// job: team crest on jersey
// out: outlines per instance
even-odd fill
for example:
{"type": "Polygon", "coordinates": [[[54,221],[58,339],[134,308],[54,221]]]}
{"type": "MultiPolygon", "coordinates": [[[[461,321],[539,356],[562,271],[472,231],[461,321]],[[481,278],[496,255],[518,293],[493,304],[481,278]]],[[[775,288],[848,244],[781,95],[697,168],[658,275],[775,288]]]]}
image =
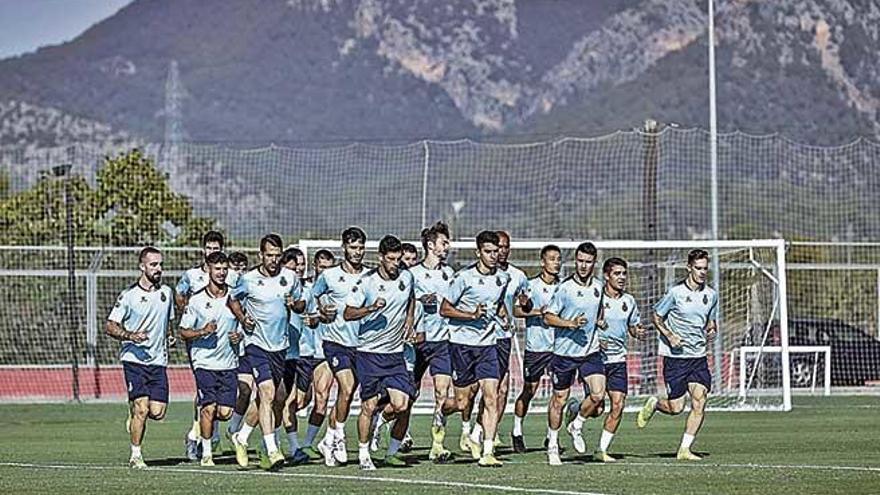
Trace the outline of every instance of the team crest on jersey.
{"type": "Polygon", "coordinates": [[[610,303],[608,302],[607,301],[604,305],[605,309],[610,309],[610,303]]]}
{"type": "Polygon", "coordinates": [[[357,285],[356,285],[352,287],[352,292],[358,292],[358,288],[357,285]]]}
{"type": "Polygon", "coordinates": [[[209,301],[207,301],[205,307],[206,309],[210,309],[211,307],[211,302],[209,301]]]}
{"type": "Polygon", "coordinates": [[[166,302],[167,300],[167,298],[164,292],[162,292],[160,296],[160,298],[162,302],[166,302]]]}
{"type": "Polygon", "coordinates": [[[287,281],[285,277],[283,275],[280,279],[280,285],[283,287],[287,285],[287,281]]]}
{"type": "Polygon", "coordinates": [[[627,312],[628,310],[628,308],[625,302],[624,302],[622,306],[622,308],[623,312],[627,312]]]}
{"type": "Polygon", "coordinates": [[[708,301],[708,296],[704,294],[703,301],[704,305],[708,305],[709,299],[708,301]]]}
{"type": "Polygon", "coordinates": [[[344,283],[345,281],[345,280],[344,276],[340,276],[339,281],[339,282],[344,283]]]}
{"type": "Polygon", "coordinates": [[[428,279],[432,278],[431,277],[429,272],[426,272],[425,274],[425,278],[428,279]]]}
{"type": "Polygon", "coordinates": [[[339,366],[339,362],[338,357],[333,357],[332,362],[332,366],[335,368],[339,366]]]}
{"type": "Polygon", "coordinates": [[[600,297],[600,293],[598,289],[598,288],[594,288],[594,297],[598,298],[600,297]]]}
{"type": "Polygon", "coordinates": [[[504,284],[503,283],[500,277],[496,277],[496,284],[499,288],[500,287],[504,284]]]}
{"type": "Polygon", "coordinates": [[[259,286],[263,286],[265,285],[262,279],[261,279],[257,281],[257,285],[259,286]]]}
{"type": "Polygon", "coordinates": [[[406,288],[405,284],[404,284],[403,280],[401,280],[398,286],[398,287],[400,291],[404,291],[406,288]]]}

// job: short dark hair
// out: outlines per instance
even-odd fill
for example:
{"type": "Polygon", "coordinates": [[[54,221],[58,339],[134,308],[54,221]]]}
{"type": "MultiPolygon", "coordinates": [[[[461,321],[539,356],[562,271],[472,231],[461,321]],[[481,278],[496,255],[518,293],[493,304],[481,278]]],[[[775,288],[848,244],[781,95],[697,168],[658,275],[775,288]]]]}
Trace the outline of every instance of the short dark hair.
{"type": "Polygon", "coordinates": [[[220,263],[229,263],[229,258],[224,252],[220,251],[214,251],[207,256],[205,260],[207,264],[212,265],[220,263]]]}
{"type": "Polygon", "coordinates": [[[709,254],[706,250],[700,249],[694,249],[688,252],[687,265],[691,266],[697,261],[703,259],[709,260],[709,254]]]}
{"type": "Polygon", "coordinates": [[[553,244],[548,244],[543,247],[540,252],[540,256],[542,259],[550,252],[557,252],[561,254],[561,250],[557,245],[553,244]]]}
{"type": "Polygon", "coordinates": [[[221,251],[225,245],[224,237],[221,233],[217,231],[211,230],[204,234],[202,241],[202,245],[203,247],[210,242],[216,242],[220,244],[221,251]]]}
{"type": "Polygon", "coordinates": [[[596,257],[598,252],[596,246],[591,242],[584,242],[579,244],[576,249],[576,253],[579,252],[590,255],[596,257]]]}
{"type": "Polygon", "coordinates": [[[619,257],[613,257],[606,259],[603,265],[603,273],[610,273],[612,269],[616,266],[620,266],[624,268],[628,268],[628,263],[623,259],[619,257]]]}
{"type": "Polygon", "coordinates": [[[402,243],[401,246],[401,250],[405,253],[413,253],[417,255],[418,255],[418,251],[415,245],[411,243],[402,243]]]}
{"type": "Polygon", "coordinates": [[[243,264],[247,265],[249,261],[247,255],[240,251],[231,252],[228,256],[229,262],[233,264],[243,264]]]}
{"type": "Polygon", "coordinates": [[[421,231],[421,242],[424,249],[426,252],[428,249],[428,243],[432,242],[436,243],[438,236],[443,234],[448,240],[451,236],[448,226],[443,221],[439,221],[430,227],[426,228],[421,231]]]}
{"type": "Polygon", "coordinates": [[[478,249],[482,249],[484,244],[490,244],[499,245],[500,241],[499,237],[497,233],[493,231],[482,231],[477,235],[476,240],[476,244],[478,249]]]}
{"type": "Polygon", "coordinates": [[[499,237],[499,242],[502,237],[508,240],[509,242],[511,239],[511,238],[509,233],[503,230],[498,230],[500,231],[496,231],[496,233],[499,237]]]}
{"type": "Polygon", "coordinates": [[[260,242],[260,252],[265,252],[268,246],[272,246],[281,249],[283,248],[283,242],[281,238],[278,234],[269,234],[263,237],[260,242]]]}
{"type": "Polygon", "coordinates": [[[161,254],[161,251],[155,247],[151,246],[143,247],[139,253],[138,259],[139,263],[144,261],[146,256],[152,254],[161,254]]]}
{"type": "Polygon", "coordinates": [[[326,249],[320,249],[316,251],[313,258],[316,264],[319,260],[327,260],[333,262],[335,261],[335,257],[332,252],[326,249]]]}
{"type": "Polygon", "coordinates": [[[367,237],[364,231],[358,227],[353,226],[346,229],[342,232],[341,238],[343,245],[358,241],[366,243],[367,237]]]}
{"type": "Polygon", "coordinates": [[[304,258],[304,254],[302,250],[296,247],[289,247],[283,251],[280,262],[283,266],[291,261],[295,261],[299,256],[304,258]]]}
{"type": "Polygon", "coordinates": [[[391,252],[400,252],[403,250],[401,241],[396,237],[392,235],[386,235],[381,239],[379,243],[378,250],[379,254],[384,255],[391,252]]]}

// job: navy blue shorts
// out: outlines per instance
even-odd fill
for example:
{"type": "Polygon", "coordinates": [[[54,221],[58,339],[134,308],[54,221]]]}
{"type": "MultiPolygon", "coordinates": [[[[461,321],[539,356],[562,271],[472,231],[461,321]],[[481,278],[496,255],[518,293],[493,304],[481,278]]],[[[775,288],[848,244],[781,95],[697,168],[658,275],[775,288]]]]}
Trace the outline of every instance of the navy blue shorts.
{"type": "Polygon", "coordinates": [[[430,368],[431,376],[443,375],[452,376],[452,367],[448,341],[430,342],[426,341],[415,345],[416,355],[416,361],[414,369],[415,383],[419,384],[426,371],[430,368]]]}
{"type": "Polygon", "coordinates": [[[350,370],[356,374],[356,369],[355,360],[356,362],[357,349],[353,347],[344,346],[334,342],[328,341],[324,341],[323,346],[325,357],[334,375],[345,370],[350,370]]]}
{"type": "Polygon", "coordinates": [[[553,352],[535,352],[526,350],[524,358],[523,377],[525,383],[537,383],[545,373],[549,373],[551,364],[553,359],[553,352]]]}
{"type": "Polygon", "coordinates": [[[294,387],[296,383],[298,368],[298,359],[288,359],[285,359],[284,367],[283,382],[288,395],[294,391],[294,387]]]}
{"type": "Polygon", "coordinates": [[[195,369],[194,372],[198,398],[198,404],[200,407],[211,404],[216,404],[219,406],[234,407],[237,396],[237,370],[215,370],[195,369]]]}
{"type": "Polygon", "coordinates": [[[605,363],[606,389],[608,391],[614,391],[621,392],[625,394],[628,392],[628,379],[627,362],[619,362],[615,363],[605,363]]]}
{"type": "Polygon", "coordinates": [[[272,380],[276,386],[282,383],[284,375],[286,351],[267,351],[255,345],[248,345],[246,348],[246,356],[251,368],[255,381],[257,385],[265,381],[272,380]]]}
{"type": "Polygon", "coordinates": [[[663,357],[663,371],[664,381],[666,385],[668,399],[673,400],[684,396],[688,391],[688,383],[698,383],[706,387],[708,393],[711,389],[712,380],[708,365],[708,361],[706,357],[694,358],[685,358],[663,357]]]}
{"type": "Polygon", "coordinates": [[[554,355],[550,368],[551,368],[553,387],[557,391],[569,389],[574,385],[577,376],[583,383],[589,375],[598,374],[604,375],[605,370],[603,354],[600,352],[596,352],[584,357],[571,357],[554,355]]]}
{"type": "Polygon", "coordinates": [[[252,369],[248,360],[246,354],[238,355],[238,361],[237,374],[248,375],[252,375],[252,369]]]}
{"type": "Polygon", "coordinates": [[[313,357],[302,357],[297,360],[296,381],[296,385],[297,389],[306,393],[312,384],[314,376],[314,370],[326,360],[313,357]]]}
{"type": "Polygon", "coordinates": [[[141,398],[146,397],[151,401],[167,403],[168,401],[169,390],[166,369],[164,366],[146,365],[124,361],[122,362],[128,395],[130,401],[141,398]]]}
{"type": "Polygon", "coordinates": [[[497,346],[493,345],[485,346],[474,346],[462,344],[450,343],[449,348],[453,372],[452,371],[453,385],[460,388],[469,386],[483,379],[500,379],[500,371],[498,365],[498,359],[497,346]]]}
{"type": "Polygon", "coordinates": [[[384,354],[380,353],[358,352],[356,356],[356,372],[360,382],[360,396],[362,400],[372,399],[387,394],[387,389],[394,389],[407,394],[410,398],[415,397],[416,389],[412,381],[412,376],[406,367],[406,363],[402,352],[384,354]]]}
{"type": "Polygon", "coordinates": [[[496,340],[499,368],[499,379],[504,377],[509,372],[512,343],[512,338],[500,338],[496,340]]]}

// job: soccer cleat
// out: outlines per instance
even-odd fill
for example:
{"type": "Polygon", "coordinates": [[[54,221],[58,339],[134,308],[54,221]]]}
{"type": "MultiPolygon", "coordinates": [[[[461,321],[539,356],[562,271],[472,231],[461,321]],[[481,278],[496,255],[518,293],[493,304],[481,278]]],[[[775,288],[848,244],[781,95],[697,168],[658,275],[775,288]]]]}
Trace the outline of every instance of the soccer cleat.
{"type": "Polygon", "coordinates": [[[547,450],[548,461],[549,465],[554,466],[558,466],[562,465],[562,463],[558,446],[550,446],[547,450]]]}
{"type": "Polygon", "coordinates": [[[311,459],[308,454],[306,454],[301,448],[295,450],[288,459],[289,465],[299,465],[308,463],[311,459]]]}
{"type": "Polygon", "coordinates": [[[262,470],[267,470],[271,469],[271,462],[268,455],[264,450],[260,450],[259,454],[259,458],[258,467],[262,470]]]}
{"type": "Polygon", "coordinates": [[[470,444],[469,437],[468,433],[463,431],[460,437],[459,446],[460,450],[467,453],[470,452],[470,444]]]}
{"type": "Polygon", "coordinates": [[[612,457],[606,452],[600,451],[596,451],[593,456],[595,460],[600,462],[607,463],[611,463],[616,462],[616,459],[612,457]]]}
{"type": "Polygon", "coordinates": [[[526,453],[526,447],[524,441],[523,435],[511,435],[513,451],[516,453],[526,453]]]}
{"type": "Polygon", "coordinates": [[[141,456],[132,456],[129,461],[129,467],[133,469],[145,469],[148,467],[141,456]]]}
{"type": "Polygon", "coordinates": [[[279,450],[277,450],[268,455],[269,467],[265,470],[274,471],[280,469],[284,465],[285,459],[283,453],[279,450]]]}
{"type": "Polygon", "coordinates": [[[185,454],[187,458],[190,462],[194,462],[199,460],[200,456],[199,448],[200,446],[200,442],[190,439],[189,434],[189,430],[185,435],[185,454]]]}
{"type": "MultiPolygon", "coordinates": [[[[545,437],[544,441],[543,442],[543,446],[545,449],[549,448],[549,438],[545,437]]],[[[565,449],[563,446],[559,445],[560,446],[557,446],[560,456],[561,455],[565,453],[565,449]]]]}
{"type": "Polygon", "coordinates": [[[339,465],[343,465],[347,463],[347,453],[345,439],[344,437],[337,437],[334,441],[332,450],[332,454],[334,458],[339,465]]]}
{"type": "Polygon", "coordinates": [[[658,401],[657,397],[652,396],[647,399],[645,403],[639,412],[637,418],[637,424],[638,428],[644,428],[648,423],[654,415],[656,411],[656,405],[658,401]]]}
{"type": "Polygon", "coordinates": [[[249,462],[247,449],[248,447],[246,443],[242,443],[239,438],[237,433],[230,436],[231,441],[232,441],[235,452],[236,461],[240,467],[245,468],[247,467],[249,462]]]}
{"type": "Polygon", "coordinates": [[[390,467],[406,467],[407,465],[406,461],[398,455],[386,455],[384,459],[384,465],[390,467]]]}
{"type": "Polygon", "coordinates": [[[440,464],[446,463],[452,459],[452,453],[444,448],[442,444],[433,443],[431,449],[429,453],[429,460],[434,462],[440,464]]]}
{"type": "Polygon", "coordinates": [[[586,445],[584,440],[582,436],[582,428],[576,428],[573,423],[569,423],[566,429],[571,437],[574,448],[577,453],[582,454],[586,453],[586,445]]]}
{"type": "Polygon", "coordinates": [[[314,447],[310,445],[306,445],[308,446],[303,446],[301,450],[308,456],[310,460],[319,460],[323,457],[321,453],[314,447]]]}
{"type": "Polygon", "coordinates": [[[468,436],[466,439],[467,443],[468,451],[471,455],[474,460],[478,460],[481,459],[482,453],[482,448],[479,443],[475,442],[468,436]]]}
{"type": "Polygon", "coordinates": [[[323,441],[318,442],[318,450],[322,455],[324,459],[325,465],[328,467],[333,467],[337,465],[337,462],[333,454],[333,446],[327,444],[323,441]]]}
{"type": "Polygon", "coordinates": [[[440,444],[442,446],[445,440],[445,436],[446,432],[444,426],[433,425],[431,428],[432,443],[436,444],[440,444]]]}
{"type": "Polygon", "coordinates": [[[400,452],[406,453],[411,452],[414,447],[414,440],[412,436],[407,432],[404,437],[399,448],[400,452]]]}
{"type": "Polygon", "coordinates": [[[200,466],[205,467],[214,467],[215,465],[214,461],[213,461],[212,457],[202,457],[200,461],[200,466]]]}
{"type": "Polygon", "coordinates": [[[488,454],[479,458],[478,462],[478,466],[483,467],[500,467],[504,464],[496,458],[493,454],[488,454]]]}
{"type": "Polygon", "coordinates": [[[684,448],[679,448],[676,458],[679,460],[698,461],[702,459],[701,457],[691,452],[690,449],[684,448]]]}
{"type": "Polygon", "coordinates": [[[370,457],[359,457],[359,466],[360,470],[365,471],[375,471],[376,469],[375,465],[370,457]]]}

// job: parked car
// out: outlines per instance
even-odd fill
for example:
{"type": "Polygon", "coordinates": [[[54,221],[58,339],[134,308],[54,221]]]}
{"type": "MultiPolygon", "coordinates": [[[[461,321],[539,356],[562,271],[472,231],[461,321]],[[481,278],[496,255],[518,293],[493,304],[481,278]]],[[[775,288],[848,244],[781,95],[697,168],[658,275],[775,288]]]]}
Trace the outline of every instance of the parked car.
{"type": "MultiPolygon", "coordinates": [[[[880,381],[880,341],[861,329],[838,320],[830,319],[789,319],[789,346],[831,346],[831,385],[836,386],[863,386],[869,381],[880,381]]],[[[791,354],[791,378],[793,387],[811,386],[815,362],[814,354],[791,354]]],[[[756,325],[743,339],[743,345],[760,345],[765,329],[764,325],[756,325]]],[[[764,345],[779,345],[779,326],[773,324],[764,345]]],[[[818,372],[817,383],[821,384],[824,362],[824,355],[820,353],[818,361],[818,372]]]]}

